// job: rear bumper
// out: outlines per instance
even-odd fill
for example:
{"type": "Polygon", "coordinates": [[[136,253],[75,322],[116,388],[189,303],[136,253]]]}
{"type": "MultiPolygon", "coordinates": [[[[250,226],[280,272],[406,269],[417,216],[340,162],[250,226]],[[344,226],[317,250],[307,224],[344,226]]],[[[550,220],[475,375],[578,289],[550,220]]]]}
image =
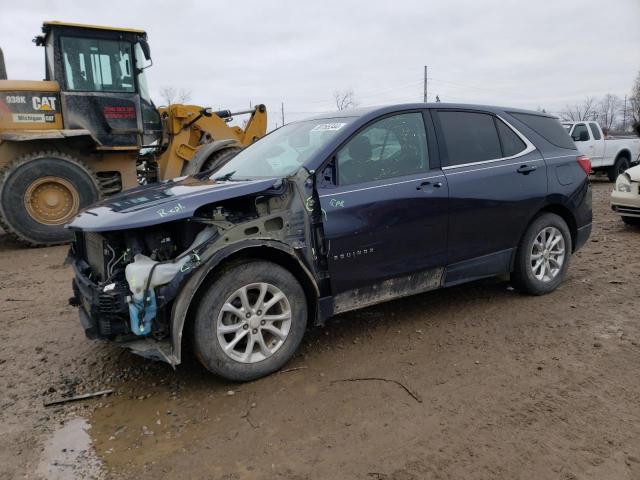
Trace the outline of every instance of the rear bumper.
{"type": "Polygon", "coordinates": [[[592,229],[592,224],[590,223],[584,226],[577,229],[574,248],[574,252],[578,251],[578,250],[584,246],[590,236],[592,229]]]}

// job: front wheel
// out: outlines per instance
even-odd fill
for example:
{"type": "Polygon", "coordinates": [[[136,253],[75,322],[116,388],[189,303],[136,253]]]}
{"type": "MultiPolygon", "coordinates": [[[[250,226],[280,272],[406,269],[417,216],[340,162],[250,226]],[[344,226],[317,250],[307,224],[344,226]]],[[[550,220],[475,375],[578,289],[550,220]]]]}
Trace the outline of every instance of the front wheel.
{"type": "Polygon", "coordinates": [[[201,169],[201,173],[206,171],[212,173],[218,170],[239,153],[242,149],[238,147],[231,147],[220,151],[216,152],[209,156],[209,157],[203,165],[201,169]]]}
{"type": "Polygon", "coordinates": [[[541,295],[551,292],[557,288],[564,278],[569,264],[572,248],[572,242],[570,233],[566,223],[560,216],[550,213],[545,213],[534,220],[530,225],[524,235],[517,251],[512,279],[515,287],[524,292],[534,295],[541,295]]]}
{"type": "Polygon", "coordinates": [[[630,168],[630,163],[628,159],[623,156],[619,156],[615,161],[614,165],[608,169],[608,177],[611,182],[615,182],[619,175],[623,173],[630,168]]]}
{"type": "Polygon", "coordinates": [[[304,292],[298,281],[289,271],[274,263],[263,261],[249,261],[226,268],[204,294],[197,309],[194,328],[194,346],[196,355],[202,364],[212,373],[233,381],[248,381],[270,374],[281,368],[293,355],[299,346],[306,328],[307,318],[307,304],[304,292]]]}

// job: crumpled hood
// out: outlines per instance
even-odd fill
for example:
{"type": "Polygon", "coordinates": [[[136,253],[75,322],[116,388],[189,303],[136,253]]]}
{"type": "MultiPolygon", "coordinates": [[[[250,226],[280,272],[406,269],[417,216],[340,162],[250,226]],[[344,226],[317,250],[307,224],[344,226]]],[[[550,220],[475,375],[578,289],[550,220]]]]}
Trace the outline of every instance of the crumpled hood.
{"type": "Polygon", "coordinates": [[[216,181],[204,176],[187,176],[133,189],[95,204],[82,211],[67,227],[69,228],[95,232],[121,230],[144,227],[191,217],[199,207],[232,198],[261,192],[277,185],[280,178],[263,178],[255,180],[231,181],[216,181]]]}
{"type": "Polygon", "coordinates": [[[625,171],[626,174],[630,177],[632,181],[639,182],[640,182],[640,165],[637,165],[625,171]]]}

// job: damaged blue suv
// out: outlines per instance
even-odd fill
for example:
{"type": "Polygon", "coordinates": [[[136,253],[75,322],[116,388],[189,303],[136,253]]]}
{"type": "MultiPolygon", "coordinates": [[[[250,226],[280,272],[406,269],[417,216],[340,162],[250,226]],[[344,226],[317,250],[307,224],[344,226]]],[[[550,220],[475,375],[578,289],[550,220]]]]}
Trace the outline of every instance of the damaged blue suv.
{"type": "Polygon", "coordinates": [[[590,234],[592,218],[589,158],[582,156],[556,118],[541,113],[505,108],[437,103],[400,105],[341,112],[288,124],[246,148],[217,171],[180,178],[126,192],[83,211],[70,225],[76,236],[70,254],[75,271],[73,304],[79,307],[81,322],[89,338],[111,339],[144,356],[178,365],[187,334],[198,359],[213,373],[232,380],[245,381],[267,375],[282,367],[298,348],[309,323],[320,324],[333,315],[390,300],[495,275],[510,274],[513,285],[524,293],[539,295],[553,291],[564,279],[572,254],[584,244],[590,234]]]}

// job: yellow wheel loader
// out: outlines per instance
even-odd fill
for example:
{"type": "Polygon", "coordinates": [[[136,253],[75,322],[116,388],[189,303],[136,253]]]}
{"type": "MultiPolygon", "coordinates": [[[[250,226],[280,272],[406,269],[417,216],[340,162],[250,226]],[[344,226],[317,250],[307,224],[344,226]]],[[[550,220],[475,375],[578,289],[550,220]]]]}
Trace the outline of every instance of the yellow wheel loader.
{"type": "Polygon", "coordinates": [[[264,104],[243,112],[218,111],[193,105],[174,104],[157,109],[150,98],[144,71],[152,64],[150,49],[145,31],[45,21],[42,34],[33,40],[45,50],[45,81],[7,80],[5,65],[0,50],[0,224],[5,231],[31,245],[49,245],[67,242],[73,235],[62,227],[81,209],[103,197],[143,184],[219,168],[242,148],[262,137],[266,133],[267,116],[264,104]],[[235,115],[250,114],[243,128],[228,125],[235,115]]]}

